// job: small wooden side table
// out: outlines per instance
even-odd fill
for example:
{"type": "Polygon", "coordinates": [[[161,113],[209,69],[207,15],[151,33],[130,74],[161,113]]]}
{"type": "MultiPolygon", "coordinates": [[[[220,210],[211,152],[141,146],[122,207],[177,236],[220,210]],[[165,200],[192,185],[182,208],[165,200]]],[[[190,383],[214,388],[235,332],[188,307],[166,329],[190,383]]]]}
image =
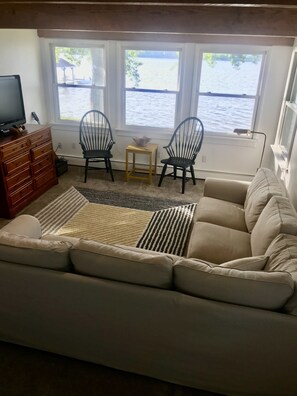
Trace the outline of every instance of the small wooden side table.
{"type": "Polygon", "coordinates": [[[148,181],[149,184],[152,184],[152,175],[156,175],[157,171],[157,157],[158,145],[149,143],[144,147],[133,145],[127,146],[126,151],[126,182],[130,179],[135,179],[148,181]],[[137,168],[135,161],[136,154],[143,154],[148,155],[149,159],[148,169],[141,168],[137,168]],[[133,155],[133,165],[131,170],[129,170],[129,155],[131,152],[133,155]],[[143,176],[135,175],[137,173],[147,173],[147,176],[143,176]],[[153,164],[153,158],[154,160],[154,167],[153,164]]]}

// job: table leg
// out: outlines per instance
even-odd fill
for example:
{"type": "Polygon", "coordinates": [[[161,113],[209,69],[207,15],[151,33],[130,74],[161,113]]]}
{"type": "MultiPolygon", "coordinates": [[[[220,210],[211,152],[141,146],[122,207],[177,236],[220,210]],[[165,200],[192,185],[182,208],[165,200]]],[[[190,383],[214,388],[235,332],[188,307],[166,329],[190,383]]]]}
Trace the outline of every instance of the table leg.
{"type": "Polygon", "coordinates": [[[149,179],[148,177],[149,181],[149,184],[152,184],[152,154],[150,151],[149,156],[149,179]]]}
{"type": "Polygon", "coordinates": [[[157,173],[157,158],[158,148],[156,148],[155,153],[155,164],[154,175],[158,174],[157,173]]]}
{"type": "Polygon", "coordinates": [[[128,180],[128,175],[129,169],[128,169],[129,167],[128,166],[129,154],[127,149],[126,151],[126,183],[128,180]]]}

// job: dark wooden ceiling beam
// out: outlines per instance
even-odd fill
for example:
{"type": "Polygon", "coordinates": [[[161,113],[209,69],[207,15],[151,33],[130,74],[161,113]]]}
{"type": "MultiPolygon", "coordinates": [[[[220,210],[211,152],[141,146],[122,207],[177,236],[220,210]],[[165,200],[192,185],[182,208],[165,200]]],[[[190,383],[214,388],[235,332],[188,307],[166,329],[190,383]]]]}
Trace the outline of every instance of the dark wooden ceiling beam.
{"type": "Polygon", "coordinates": [[[206,6],[202,7],[173,5],[168,6],[135,5],[85,4],[79,4],[63,2],[52,4],[45,2],[41,5],[37,1],[28,3],[20,1],[16,3],[0,2],[0,28],[20,28],[51,29],[116,32],[174,33],[258,35],[271,36],[297,37],[297,8],[269,7],[228,7],[222,6],[218,7],[206,6]]]}

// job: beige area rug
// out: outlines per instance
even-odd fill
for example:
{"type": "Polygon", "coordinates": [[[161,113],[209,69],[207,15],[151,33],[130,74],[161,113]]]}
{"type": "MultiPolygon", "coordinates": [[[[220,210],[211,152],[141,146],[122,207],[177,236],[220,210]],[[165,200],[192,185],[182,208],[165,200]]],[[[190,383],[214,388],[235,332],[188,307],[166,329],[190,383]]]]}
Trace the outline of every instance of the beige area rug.
{"type": "Polygon", "coordinates": [[[99,241],[103,243],[114,244],[121,244],[129,246],[135,246],[153,215],[153,212],[119,207],[101,204],[88,203],[81,208],[74,216],[59,229],[54,233],[57,235],[76,237],[89,239],[99,241]]]}

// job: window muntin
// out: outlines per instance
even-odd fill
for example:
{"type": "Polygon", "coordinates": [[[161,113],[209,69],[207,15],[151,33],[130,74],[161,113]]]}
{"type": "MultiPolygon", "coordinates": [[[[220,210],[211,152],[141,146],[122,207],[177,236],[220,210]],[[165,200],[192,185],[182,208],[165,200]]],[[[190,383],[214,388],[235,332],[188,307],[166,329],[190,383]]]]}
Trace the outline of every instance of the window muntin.
{"type": "Polygon", "coordinates": [[[126,49],[124,51],[125,62],[124,113],[124,126],[134,126],[164,128],[174,128],[176,115],[177,97],[179,90],[179,82],[180,52],[171,50],[166,51],[154,50],[155,51],[126,49]]]}
{"type": "Polygon", "coordinates": [[[106,79],[105,52],[103,47],[70,47],[54,46],[53,53],[56,81],[55,85],[56,89],[57,107],[57,116],[60,121],[80,121],[84,113],[93,109],[104,111],[104,102],[106,79]]]}
{"type": "Polygon", "coordinates": [[[285,95],[285,100],[283,104],[282,112],[280,118],[278,134],[278,145],[282,156],[284,160],[288,163],[290,158],[292,147],[297,130],[297,51],[295,51],[292,56],[291,64],[290,69],[285,95]]]}
{"type": "Polygon", "coordinates": [[[253,129],[259,94],[259,89],[263,58],[263,54],[245,54],[211,53],[203,52],[201,67],[200,83],[198,97],[197,115],[202,121],[207,132],[230,133],[236,128],[253,129]]]}

